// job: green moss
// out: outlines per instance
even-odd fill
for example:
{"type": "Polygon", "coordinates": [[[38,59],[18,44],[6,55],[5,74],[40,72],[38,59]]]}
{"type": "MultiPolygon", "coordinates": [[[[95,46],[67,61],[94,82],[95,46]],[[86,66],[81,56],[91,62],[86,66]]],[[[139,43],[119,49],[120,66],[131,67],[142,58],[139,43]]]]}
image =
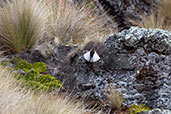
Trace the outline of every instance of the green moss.
{"type": "Polygon", "coordinates": [[[22,80],[23,81],[25,86],[28,88],[39,90],[51,91],[57,88],[63,87],[62,86],[62,82],[58,80],[54,77],[52,76],[48,73],[47,72],[47,67],[45,63],[41,62],[37,62],[33,64],[31,64],[24,60],[14,59],[12,60],[16,62],[16,69],[19,70],[26,72],[24,73],[26,74],[21,74],[15,77],[19,80],[22,80]],[[41,74],[44,73],[46,74],[41,74]]]}
{"type": "Polygon", "coordinates": [[[38,62],[33,64],[33,68],[37,71],[41,73],[42,72],[47,72],[47,68],[45,63],[41,62],[38,62]]]}
{"type": "Polygon", "coordinates": [[[31,71],[32,67],[32,64],[29,63],[24,60],[19,60],[21,61],[18,61],[16,68],[18,70],[23,70],[27,72],[31,71]]]}
{"type": "Polygon", "coordinates": [[[144,105],[131,105],[129,109],[131,113],[129,114],[138,114],[144,111],[150,111],[150,108],[144,105]]]}

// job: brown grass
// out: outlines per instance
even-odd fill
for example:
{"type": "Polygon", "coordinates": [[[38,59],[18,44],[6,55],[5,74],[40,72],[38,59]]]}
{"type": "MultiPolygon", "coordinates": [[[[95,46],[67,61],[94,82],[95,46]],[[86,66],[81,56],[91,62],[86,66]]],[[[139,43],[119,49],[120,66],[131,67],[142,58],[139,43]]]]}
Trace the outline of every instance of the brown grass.
{"type": "Polygon", "coordinates": [[[171,0],[162,0],[159,7],[159,13],[165,17],[169,19],[171,19],[171,0]]]}
{"type": "Polygon", "coordinates": [[[118,91],[114,88],[109,88],[109,92],[107,96],[109,105],[114,109],[119,109],[121,106],[123,102],[123,98],[118,91]]]}
{"type": "Polygon", "coordinates": [[[10,51],[14,53],[18,53],[22,51],[23,50],[31,49],[37,42],[38,40],[42,38],[43,34],[45,31],[45,25],[47,21],[47,14],[44,5],[41,1],[33,0],[12,0],[12,2],[11,2],[8,0],[3,0],[6,2],[2,2],[2,6],[4,7],[0,7],[0,40],[1,48],[10,51]]]}
{"type": "Polygon", "coordinates": [[[158,7],[157,11],[155,12],[157,13],[152,12],[149,16],[143,16],[142,21],[140,21],[130,20],[130,23],[131,21],[134,25],[145,28],[153,28],[153,29],[157,28],[166,30],[171,31],[171,0],[162,0],[158,7]]]}
{"type": "Polygon", "coordinates": [[[92,114],[92,111],[84,108],[77,100],[77,102],[64,95],[57,95],[41,93],[42,94],[36,94],[31,91],[26,91],[23,89],[21,90],[19,86],[16,83],[16,81],[13,77],[13,72],[12,74],[9,70],[5,69],[1,66],[0,67],[0,79],[1,77],[0,84],[0,113],[3,114],[92,114]]]}
{"type": "Polygon", "coordinates": [[[98,40],[98,41],[106,35],[110,34],[111,30],[110,27],[107,27],[106,23],[103,17],[98,15],[97,13],[93,12],[92,8],[91,8],[87,5],[83,4],[79,5],[80,6],[73,4],[70,3],[66,0],[49,0],[48,3],[49,7],[51,10],[50,24],[51,26],[50,31],[51,29],[51,34],[59,39],[59,44],[66,45],[73,45],[77,44],[78,45],[82,44],[85,42],[93,40],[98,40]]]}

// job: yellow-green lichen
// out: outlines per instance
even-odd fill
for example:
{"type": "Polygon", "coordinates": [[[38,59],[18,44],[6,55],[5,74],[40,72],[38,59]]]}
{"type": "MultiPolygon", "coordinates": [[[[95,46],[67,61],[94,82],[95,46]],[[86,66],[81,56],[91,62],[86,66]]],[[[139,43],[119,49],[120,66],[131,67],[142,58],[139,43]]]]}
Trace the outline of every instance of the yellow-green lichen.
{"type": "Polygon", "coordinates": [[[143,104],[141,105],[131,105],[129,109],[129,110],[131,113],[129,114],[138,114],[144,111],[150,111],[150,108],[146,106],[143,104]]]}

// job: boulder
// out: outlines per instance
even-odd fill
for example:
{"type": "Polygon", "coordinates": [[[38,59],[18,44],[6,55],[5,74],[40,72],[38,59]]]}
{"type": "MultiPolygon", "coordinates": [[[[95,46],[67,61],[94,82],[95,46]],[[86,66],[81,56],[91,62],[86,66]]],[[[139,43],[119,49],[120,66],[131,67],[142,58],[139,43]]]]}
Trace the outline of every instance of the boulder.
{"type": "MultiPolygon", "coordinates": [[[[100,54],[101,60],[95,63],[90,63],[86,61],[83,57],[85,50],[81,51],[75,58],[72,63],[73,76],[75,81],[66,86],[75,84],[75,89],[76,93],[81,95],[90,97],[93,99],[105,99],[105,98],[109,85],[116,88],[123,95],[124,99],[124,105],[139,104],[146,104],[151,108],[162,108],[171,110],[171,33],[162,30],[156,29],[157,30],[139,28],[135,27],[131,27],[129,30],[125,30],[117,34],[111,35],[104,44],[104,48],[103,53],[100,54]]],[[[102,50],[97,48],[97,53],[102,50]]]]}

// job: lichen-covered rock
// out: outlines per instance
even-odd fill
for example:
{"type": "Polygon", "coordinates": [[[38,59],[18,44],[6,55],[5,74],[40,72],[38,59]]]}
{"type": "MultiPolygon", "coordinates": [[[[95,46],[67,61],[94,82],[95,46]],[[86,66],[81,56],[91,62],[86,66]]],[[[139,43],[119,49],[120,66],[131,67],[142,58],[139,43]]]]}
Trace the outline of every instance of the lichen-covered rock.
{"type": "Polygon", "coordinates": [[[156,108],[154,109],[153,110],[140,113],[141,114],[171,114],[171,111],[167,110],[164,110],[156,108]]]}
{"type": "Polygon", "coordinates": [[[35,58],[33,62],[38,62],[41,60],[36,57],[40,57],[47,64],[48,70],[51,74],[51,75],[56,76],[58,80],[63,80],[63,86],[66,90],[66,91],[74,93],[81,97],[85,97],[89,99],[95,99],[101,101],[103,101],[107,103],[106,96],[109,86],[114,87],[123,95],[124,101],[123,105],[128,106],[132,104],[145,104],[152,109],[154,108],[165,109],[171,110],[171,33],[169,32],[157,29],[147,29],[132,27],[128,30],[125,30],[117,34],[110,35],[104,44],[89,43],[83,50],[79,50],[74,54],[72,56],[68,56],[69,53],[75,49],[75,47],[61,46],[54,46],[54,54],[46,57],[48,58],[43,58],[39,52],[37,56],[33,57],[31,52],[19,55],[16,56],[31,62],[31,58],[35,58]],[[83,54],[92,48],[95,49],[99,55],[101,59],[94,63],[89,63],[83,58],[83,54]]]}
{"type": "MultiPolygon", "coordinates": [[[[171,109],[171,33],[161,30],[144,29],[135,27],[132,27],[131,29],[123,31],[115,35],[111,35],[105,43],[104,48],[104,52],[101,56],[101,60],[96,63],[87,63],[82,56],[84,52],[80,53],[79,57],[76,58],[72,66],[74,70],[75,86],[76,91],[81,94],[93,98],[97,98],[104,99],[109,85],[117,88],[117,90],[123,94],[124,99],[124,105],[139,104],[145,104],[152,108],[162,108],[171,109]]],[[[97,52],[101,50],[96,50],[97,52]]]]}

